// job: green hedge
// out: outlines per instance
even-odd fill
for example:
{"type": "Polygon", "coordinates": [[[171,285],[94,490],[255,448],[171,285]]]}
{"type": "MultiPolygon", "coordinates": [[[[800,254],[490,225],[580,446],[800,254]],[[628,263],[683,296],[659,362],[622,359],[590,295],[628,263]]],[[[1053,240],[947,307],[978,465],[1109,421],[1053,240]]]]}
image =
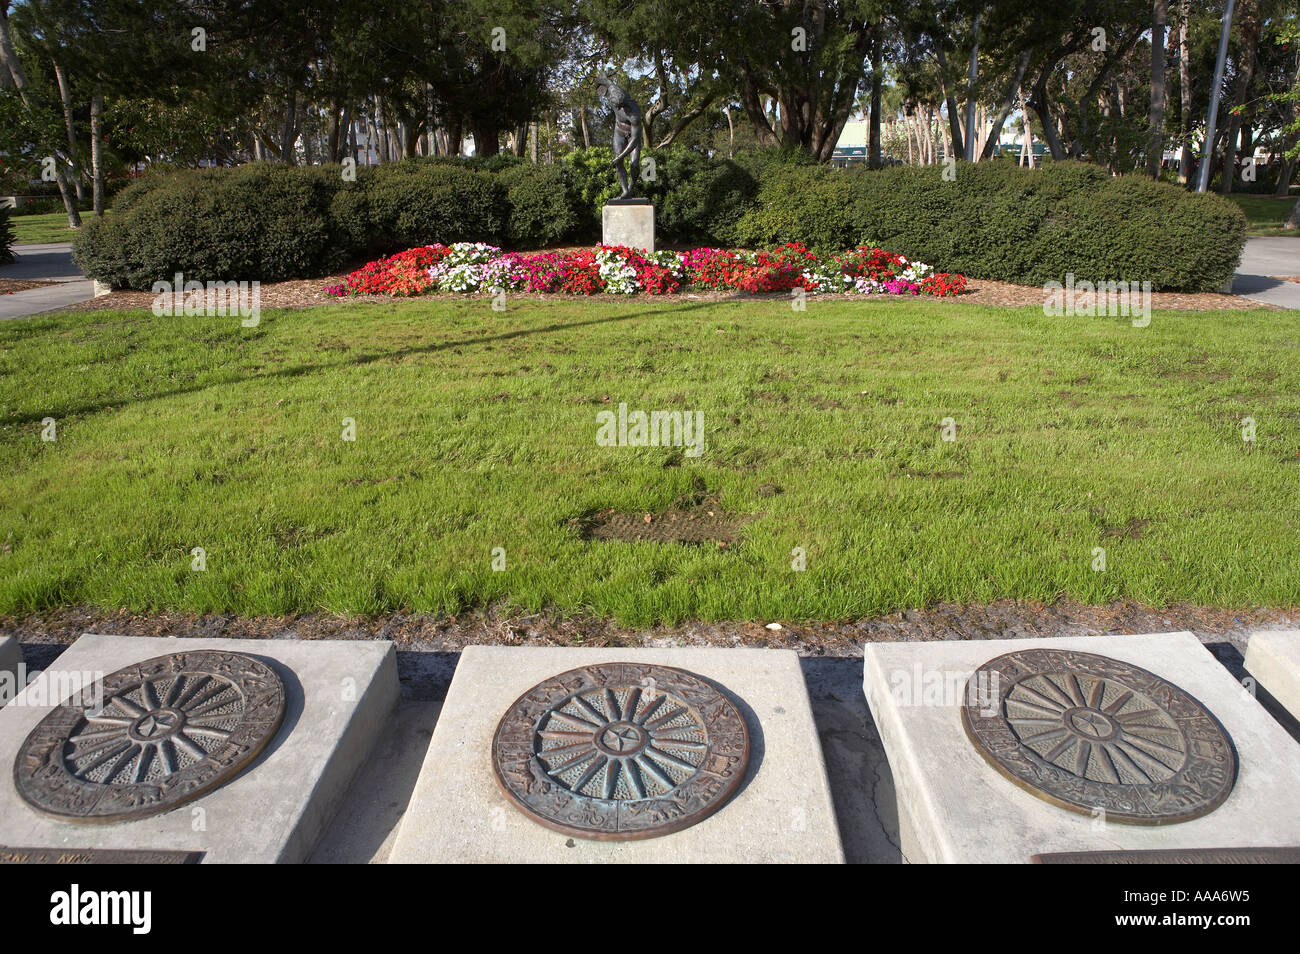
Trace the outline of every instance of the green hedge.
{"type": "MultiPolygon", "coordinates": [[[[1115,178],[1099,167],[1058,161],[1032,171],[1004,161],[959,165],[953,182],[943,179],[943,166],[840,170],[812,163],[803,155],[765,149],[733,160],[707,158],[684,148],[644,151],[655,165],[644,192],[655,202],[659,244],[765,247],[798,240],[823,253],[871,243],[971,277],[1038,285],[1073,274],[1080,280],[1150,281],[1157,290],[1214,291],[1232,277],[1244,242],[1246,218],[1232,202],[1138,177],[1115,178]]],[[[75,240],[74,258],[87,274],[121,287],[144,288],[179,271],[194,280],[277,280],[320,276],[351,262],[431,242],[482,241],[523,249],[599,239],[601,206],[618,191],[609,148],[573,152],[556,165],[536,165],[512,155],[479,160],[435,156],[356,170],[355,181],[345,181],[338,166],[288,167],[259,163],[232,169],[174,171],[147,176],[119,192],[106,219],[88,221],[75,240]]]]}
{"type": "Polygon", "coordinates": [[[1033,285],[1065,280],[1067,273],[1091,281],[1150,281],[1155,289],[1214,292],[1233,276],[1245,240],[1246,218],[1234,204],[1217,196],[1191,194],[1181,188],[1135,176],[1115,178],[1099,167],[1073,162],[1052,162],[1035,171],[998,161],[958,165],[954,181],[943,179],[943,166],[897,167],[879,171],[791,167],[768,170],[753,206],[739,222],[740,241],[755,247],[796,240],[822,251],[870,243],[966,276],[1033,285]]]}

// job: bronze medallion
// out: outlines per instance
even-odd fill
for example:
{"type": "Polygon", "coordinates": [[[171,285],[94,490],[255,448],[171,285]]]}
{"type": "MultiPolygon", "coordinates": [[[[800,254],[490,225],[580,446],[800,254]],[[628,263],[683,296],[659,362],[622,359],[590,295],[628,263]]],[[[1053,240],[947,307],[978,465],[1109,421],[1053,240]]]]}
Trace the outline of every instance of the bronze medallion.
{"type": "Polygon", "coordinates": [[[492,755],[496,778],[507,797],[531,819],[563,833],[596,840],[628,840],[648,838],[682,830],[713,814],[732,796],[745,774],[750,747],[744,717],[716,686],[681,669],[637,663],[608,663],[571,670],[540,683],[516,700],[501,719],[494,738],[492,755]]]}
{"type": "Polygon", "coordinates": [[[18,792],[33,808],[71,822],[109,822],[131,820],[167,811],[219,787],[243,770],[275,736],[285,713],[285,692],[280,679],[266,663],[244,654],[215,651],[193,651],[154,658],[114,672],[101,680],[100,708],[67,703],[56,708],[31,731],[14,761],[14,778],[18,792]]]}
{"type": "Polygon", "coordinates": [[[1056,805],[1113,821],[1156,826],[1185,821],[1210,813],[1228,797],[1237,776],[1237,757],[1230,739],[1216,719],[1191,695],[1155,674],[1128,663],[1090,653],[1039,648],[1009,653],[985,663],[969,679],[961,717],[969,739],[992,766],[1019,786],[1056,805]]]}

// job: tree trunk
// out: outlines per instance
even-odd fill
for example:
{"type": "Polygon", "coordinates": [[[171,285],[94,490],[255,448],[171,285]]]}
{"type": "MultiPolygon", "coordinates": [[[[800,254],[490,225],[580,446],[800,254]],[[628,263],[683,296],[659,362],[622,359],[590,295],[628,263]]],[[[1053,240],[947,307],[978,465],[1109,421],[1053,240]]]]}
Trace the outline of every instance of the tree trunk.
{"type": "Polygon", "coordinates": [[[463,150],[463,120],[459,114],[453,114],[448,119],[446,128],[447,142],[447,154],[454,157],[459,157],[463,150]]]}
{"type": "Polygon", "coordinates": [[[343,110],[337,102],[331,101],[328,106],[327,113],[327,124],[326,161],[330,163],[338,163],[340,159],[340,140],[341,122],[343,110]]]}
{"type": "Polygon", "coordinates": [[[499,130],[495,120],[488,116],[480,114],[471,116],[471,126],[475,142],[475,155],[481,157],[491,157],[499,154],[499,130]]]}
{"type": "Polygon", "coordinates": [[[1299,198],[1293,206],[1284,223],[1284,228],[1289,230],[1300,229],[1300,200],[1299,198]]]}
{"type": "Polygon", "coordinates": [[[1048,76],[1046,69],[1040,72],[1033,89],[1030,105],[1038,116],[1045,140],[1054,161],[1059,161],[1065,158],[1065,152],[1056,125],[1056,121],[1049,112],[1047,105],[1047,92],[1046,87],[1048,76]]]}
{"type": "Polygon", "coordinates": [[[969,161],[974,161],[976,156],[976,110],[977,104],[975,94],[978,72],[979,28],[981,13],[976,13],[973,21],[972,34],[972,47],[969,60],[967,82],[966,120],[964,133],[966,149],[965,158],[969,161]]]}
{"type": "Polygon", "coordinates": [[[1017,61],[1015,73],[1005,90],[1004,95],[979,158],[986,160],[990,158],[1000,140],[1001,133],[1020,93],[1023,80],[1031,54],[1026,50],[1017,61]]]}
{"type": "Polygon", "coordinates": [[[1188,0],[1183,0],[1180,6],[1179,49],[1180,116],[1180,130],[1181,152],[1179,166],[1179,184],[1187,185],[1190,180],[1192,157],[1191,126],[1191,78],[1188,13],[1188,0]]]}
{"type": "MultiPolygon", "coordinates": [[[[0,70],[7,70],[10,74],[24,107],[30,111],[35,110],[35,101],[28,88],[24,71],[13,46],[8,24],[8,0],[1,0],[0,5],[0,70]]],[[[61,197],[68,215],[69,228],[75,229],[80,228],[81,223],[80,216],[57,152],[54,156],[54,173],[61,197]]]]}
{"type": "Polygon", "coordinates": [[[102,118],[104,107],[103,94],[97,89],[92,95],[90,113],[90,136],[93,191],[93,213],[96,218],[101,218],[104,213],[105,187],[105,173],[102,152],[102,118]]]}
{"type": "Polygon", "coordinates": [[[1032,119],[1022,91],[1020,92],[1019,99],[1024,127],[1023,141],[1027,150],[1027,163],[1029,168],[1035,168],[1035,159],[1033,147],[1032,119]]]}
{"type": "MultiPolygon", "coordinates": [[[[590,149],[591,147],[589,128],[587,121],[587,115],[585,105],[581,105],[579,111],[579,117],[584,149],[590,149]]],[[[534,161],[536,161],[535,154],[534,148],[534,161]]]]}
{"type": "Polygon", "coordinates": [[[297,102],[297,96],[296,91],[290,90],[286,104],[284,121],[281,134],[280,149],[280,158],[283,163],[290,165],[296,165],[295,143],[298,137],[297,102]]]}
{"type": "Polygon", "coordinates": [[[1159,177],[1162,161],[1164,140],[1163,127],[1167,96],[1167,87],[1165,65],[1165,35],[1168,11],[1167,0],[1155,0],[1153,8],[1151,51],[1151,62],[1149,124],[1149,133],[1147,145],[1147,174],[1154,179],[1159,177]]]}
{"type": "MultiPolygon", "coordinates": [[[[1286,157],[1286,153],[1290,152],[1295,146],[1300,137],[1300,129],[1283,138],[1281,149],[1283,156],[1278,182],[1274,195],[1279,198],[1286,198],[1289,194],[1290,180],[1293,174],[1295,166],[1295,160],[1286,157]]],[[[1293,99],[1286,103],[1285,114],[1287,120],[1285,127],[1294,127],[1297,116],[1297,104],[1293,99]]],[[[1292,90],[1300,90],[1300,50],[1297,49],[1296,60],[1297,65],[1291,86],[1292,90]]]]}
{"type": "Polygon", "coordinates": [[[948,82],[948,66],[946,54],[941,43],[936,48],[936,54],[940,68],[940,82],[946,108],[949,128],[950,147],[948,157],[964,155],[964,149],[960,117],[958,113],[955,97],[948,82]]]}
{"type": "Polygon", "coordinates": [[[870,169],[880,169],[882,165],[881,134],[881,115],[883,57],[882,53],[883,39],[878,37],[874,45],[871,67],[871,88],[868,163],[870,169]]]}
{"type": "Polygon", "coordinates": [[[58,61],[52,61],[60,96],[69,150],[69,157],[73,164],[73,183],[78,204],[84,199],[84,191],[79,168],[76,163],[77,145],[70,88],[65,74],[58,61]]]}

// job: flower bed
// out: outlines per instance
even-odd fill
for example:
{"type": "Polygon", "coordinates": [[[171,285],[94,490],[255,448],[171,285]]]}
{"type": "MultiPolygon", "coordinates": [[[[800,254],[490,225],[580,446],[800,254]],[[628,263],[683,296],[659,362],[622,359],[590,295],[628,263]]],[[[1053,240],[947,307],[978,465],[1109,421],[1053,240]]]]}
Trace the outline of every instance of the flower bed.
{"type": "Polygon", "coordinates": [[[961,274],[936,273],[931,266],[868,245],[822,260],[801,244],[792,242],[770,251],[744,252],[702,247],[685,252],[664,251],[648,254],[624,247],[604,246],[565,252],[508,253],[480,242],[418,247],[366,265],[347,276],[341,284],[325,288],[327,294],[338,297],[363,294],[414,295],[434,291],[457,293],[493,293],[513,291],[578,294],[673,294],[688,288],[752,293],[789,292],[799,287],[809,294],[830,293],[949,296],[960,294],[967,282],[961,274]]]}

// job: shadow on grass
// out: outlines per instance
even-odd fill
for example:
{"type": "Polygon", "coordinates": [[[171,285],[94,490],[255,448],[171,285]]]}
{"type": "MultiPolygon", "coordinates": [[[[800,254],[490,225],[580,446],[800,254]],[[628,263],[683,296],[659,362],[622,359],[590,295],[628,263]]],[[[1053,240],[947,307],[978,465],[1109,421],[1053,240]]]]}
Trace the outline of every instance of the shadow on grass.
{"type": "Polygon", "coordinates": [[[136,404],[204,391],[212,387],[279,378],[292,378],[323,371],[335,370],[349,366],[362,366],[377,361],[439,352],[445,350],[501,342],[534,335],[568,331],[579,328],[618,322],[667,313],[675,314],[718,305],[718,301],[706,301],[667,310],[659,309],[614,315],[572,322],[556,322],[534,328],[519,329],[501,333],[362,355],[338,363],[295,365],[268,372],[240,375],[157,392],[128,399],[111,397],[92,402],[0,417],[0,425],[16,425],[37,422],[50,415],[66,417],[94,414],[109,408],[120,408],[136,404]]]}

